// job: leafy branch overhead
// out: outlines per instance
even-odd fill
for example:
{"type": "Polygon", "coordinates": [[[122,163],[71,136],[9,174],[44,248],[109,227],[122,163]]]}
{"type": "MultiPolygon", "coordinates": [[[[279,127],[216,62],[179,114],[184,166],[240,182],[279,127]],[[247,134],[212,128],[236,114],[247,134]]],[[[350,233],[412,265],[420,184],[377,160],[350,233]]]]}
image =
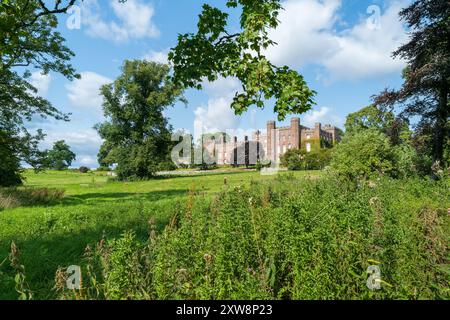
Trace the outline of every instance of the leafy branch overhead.
{"type": "Polygon", "coordinates": [[[236,93],[231,106],[238,115],[246,111],[250,106],[255,105],[260,108],[264,108],[264,101],[272,98],[276,100],[274,110],[278,115],[279,120],[283,120],[288,114],[297,113],[303,113],[311,109],[314,103],[315,92],[309,88],[303,76],[285,66],[280,67],[273,65],[263,53],[269,46],[276,45],[269,37],[269,30],[278,27],[278,15],[282,8],[279,0],[230,0],[226,2],[228,8],[241,8],[240,31],[234,33],[227,30],[229,14],[207,4],[203,4],[203,10],[199,17],[197,34],[190,33],[178,36],[178,45],[169,52],[169,58],[174,68],[174,82],[183,87],[201,89],[203,80],[213,81],[221,77],[234,77],[240,80],[242,84],[242,92],[236,93]]]}

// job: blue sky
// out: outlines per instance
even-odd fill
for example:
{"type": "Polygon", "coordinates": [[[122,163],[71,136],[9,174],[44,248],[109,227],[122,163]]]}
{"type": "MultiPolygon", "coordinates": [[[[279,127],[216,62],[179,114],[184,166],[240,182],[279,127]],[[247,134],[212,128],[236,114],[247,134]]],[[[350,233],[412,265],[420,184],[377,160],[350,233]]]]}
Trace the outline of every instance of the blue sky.
{"type": "MultiPolygon", "coordinates": [[[[271,31],[271,37],[279,44],[265,53],[276,65],[287,65],[302,73],[311,88],[317,91],[316,105],[312,111],[299,116],[303,124],[312,125],[316,122],[329,123],[342,126],[348,113],[353,112],[370,103],[370,97],[386,87],[397,87],[402,83],[400,75],[405,62],[392,59],[391,52],[407,40],[406,30],[398,20],[398,11],[408,4],[408,0],[287,0],[282,3],[285,9],[280,16],[281,23],[278,29],[271,31]]],[[[198,15],[204,2],[224,9],[225,0],[204,1],[192,0],[130,0],[125,4],[117,4],[116,0],[85,0],[79,11],[81,19],[80,29],[76,25],[78,14],[77,10],[60,18],[59,30],[76,55],[72,62],[83,79],[71,82],[57,74],[43,76],[36,70],[32,79],[39,92],[61,110],[72,114],[70,123],[63,123],[51,120],[43,121],[38,119],[30,126],[44,129],[48,136],[41,146],[48,149],[55,140],[65,139],[78,156],[73,166],[85,165],[91,167],[97,167],[96,155],[101,141],[92,127],[103,120],[101,106],[102,100],[98,93],[99,86],[114,80],[120,73],[120,66],[125,59],[148,59],[165,62],[168,49],[175,46],[178,33],[195,32],[198,15]]],[[[221,79],[214,83],[206,83],[203,91],[189,90],[185,94],[189,102],[188,106],[179,104],[165,112],[174,128],[183,128],[192,132],[195,126],[201,126],[204,130],[251,129],[265,128],[266,121],[277,119],[273,112],[273,104],[269,101],[264,110],[253,108],[241,117],[236,117],[228,106],[239,86],[237,79],[221,79]]],[[[232,11],[230,16],[231,30],[238,29],[238,11],[232,11]]]]}

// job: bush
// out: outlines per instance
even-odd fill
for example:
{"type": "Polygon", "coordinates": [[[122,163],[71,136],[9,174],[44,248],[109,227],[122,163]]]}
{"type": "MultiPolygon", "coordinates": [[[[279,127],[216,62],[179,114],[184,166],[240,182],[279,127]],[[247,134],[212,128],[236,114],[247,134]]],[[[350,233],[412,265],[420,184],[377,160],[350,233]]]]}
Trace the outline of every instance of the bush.
{"type": "Polygon", "coordinates": [[[369,129],[346,135],[343,140],[336,148],[332,155],[331,167],[334,172],[353,180],[361,179],[365,180],[384,175],[393,178],[405,178],[414,176],[425,171],[425,167],[429,165],[427,162],[426,157],[418,155],[415,149],[407,142],[394,146],[391,144],[390,140],[385,134],[373,129],[369,129]]]}
{"type": "Polygon", "coordinates": [[[196,164],[192,165],[192,167],[198,170],[204,171],[213,170],[217,169],[218,167],[215,163],[213,164],[201,163],[203,164],[196,164]]]}
{"type": "Polygon", "coordinates": [[[289,149],[281,158],[281,165],[289,170],[319,170],[323,169],[328,166],[331,160],[331,149],[321,149],[315,150],[311,152],[306,152],[305,150],[289,149]]]}
{"type": "Polygon", "coordinates": [[[256,166],[255,164],[255,168],[257,171],[261,171],[265,168],[270,168],[271,166],[271,161],[257,161],[256,166]]]}
{"type": "Polygon", "coordinates": [[[110,168],[106,166],[101,166],[97,168],[96,171],[103,172],[107,172],[111,171],[111,168],[110,168]]]}
{"type": "Polygon", "coordinates": [[[79,172],[82,173],[88,173],[90,170],[90,168],[83,166],[82,165],[79,169],[79,172]]]}
{"type": "Polygon", "coordinates": [[[166,161],[161,163],[157,165],[157,171],[173,171],[177,169],[177,166],[172,162],[170,161],[166,161]]]}
{"type": "Polygon", "coordinates": [[[394,147],[395,165],[395,176],[398,178],[404,178],[414,176],[420,172],[417,164],[421,162],[421,160],[417,153],[413,147],[407,144],[403,144],[394,147]]]}
{"type": "Polygon", "coordinates": [[[396,155],[387,136],[377,130],[367,129],[367,130],[345,135],[341,143],[337,145],[333,154],[331,162],[332,169],[340,175],[344,176],[352,180],[359,179],[368,179],[380,174],[382,175],[395,176],[395,167],[396,155]]]}

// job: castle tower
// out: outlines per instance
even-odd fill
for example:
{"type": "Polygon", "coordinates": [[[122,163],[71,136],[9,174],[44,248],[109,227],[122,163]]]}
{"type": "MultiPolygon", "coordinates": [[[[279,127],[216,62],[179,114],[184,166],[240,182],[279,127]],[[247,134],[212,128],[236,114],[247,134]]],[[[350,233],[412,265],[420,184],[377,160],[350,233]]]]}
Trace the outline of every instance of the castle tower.
{"type": "Polygon", "coordinates": [[[222,136],[222,159],[221,164],[226,164],[227,161],[226,156],[227,148],[226,133],[223,133],[222,136]]]}
{"type": "Polygon", "coordinates": [[[256,131],[256,149],[257,147],[256,154],[256,160],[258,163],[261,159],[260,158],[260,151],[261,153],[260,146],[260,139],[261,141],[260,137],[261,133],[258,129],[258,131],[256,131]]]}
{"type": "Polygon", "coordinates": [[[320,141],[322,128],[321,127],[321,123],[315,123],[314,135],[314,139],[317,139],[317,141],[320,141]]]}
{"type": "Polygon", "coordinates": [[[233,158],[232,163],[235,167],[238,163],[238,138],[235,136],[234,135],[233,142],[233,158]]]}
{"type": "Polygon", "coordinates": [[[275,160],[276,154],[276,147],[279,141],[275,141],[276,137],[275,131],[276,129],[276,125],[275,121],[268,121],[267,124],[267,158],[272,161],[275,160]]]}
{"type": "Polygon", "coordinates": [[[296,117],[291,119],[290,134],[291,138],[290,140],[291,148],[296,149],[300,149],[300,142],[301,144],[300,137],[300,119],[296,117]]]}

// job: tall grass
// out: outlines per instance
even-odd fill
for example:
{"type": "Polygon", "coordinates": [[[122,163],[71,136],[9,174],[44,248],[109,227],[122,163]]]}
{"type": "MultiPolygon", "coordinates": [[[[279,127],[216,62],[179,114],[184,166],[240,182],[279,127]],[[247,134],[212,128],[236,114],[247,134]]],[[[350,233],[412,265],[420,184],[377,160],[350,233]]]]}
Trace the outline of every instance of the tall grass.
{"type": "Polygon", "coordinates": [[[58,203],[63,199],[64,195],[64,190],[57,189],[39,188],[0,188],[0,210],[14,208],[24,206],[46,205],[58,203]]]}
{"type": "Polygon", "coordinates": [[[254,182],[248,187],[227,187],[211,201],[192,191],[186,202],[174,207],[172,220],[159,235],[150,220],[149,237],[147,241],[138,240],[131,230],[118,239],[103,239],[95,248],[87,248],[83,265],[84,274],[83,289],[74,294],[60,286],[58,293],[60,298],[95,299],[449,299],[448,249],[449,233],[450,180],[436,182],[416,179],[406,180],[382,179],[365,184],[346,183],[330,178],[310,180],[281,176],[276,181],[254,182]],[[366,285],[368,277],[367,268],[375,264],[381,269],[381,290],[370,290],[366,285]]]}

